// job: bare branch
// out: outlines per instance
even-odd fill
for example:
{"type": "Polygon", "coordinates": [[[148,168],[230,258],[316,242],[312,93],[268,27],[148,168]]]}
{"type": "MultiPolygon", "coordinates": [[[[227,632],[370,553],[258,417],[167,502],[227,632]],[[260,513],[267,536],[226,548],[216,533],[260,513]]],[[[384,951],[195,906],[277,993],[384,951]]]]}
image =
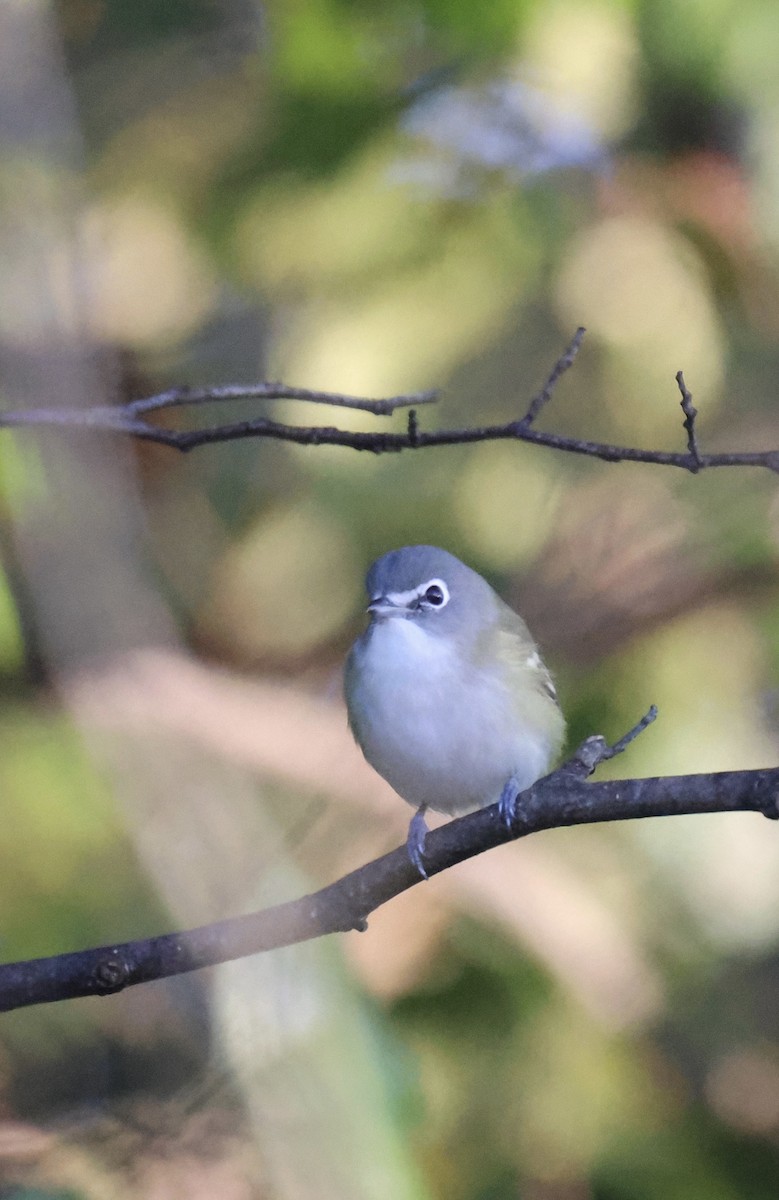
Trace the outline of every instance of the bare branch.
{"type": "Polygon", "coordinates": [[[689,471],[696,473],[700,470],[701,458],[697,442],[697,435],[695,427],[695,421],[698,413],[692,402],[692,396],[685,384],[683,372],[679,371],[676,375],[676,379],[681,395],[681,405],[685,418],[683,425],[687,433],[688,450],[690,461],[689,471]]]}
{"type": "Polygon", "coordinates": [[[420,430],[415,406],[434,403],[436,392],[400,395],[376,400],[289,387],[279,383],[265,383],[244,387],[236,385],[198,389],[180,388],[113,407],[103,406],[84,409],[37,409],[0,413],[0,428],[66,426],[82,431],[119,433],[187,452],[202,446],[250,438],[264,438],[304,445],[337,445],[378,454],[499,440],[519,441],[611,462],[635,462],[676,467],[694,473],[713,467],[744,466],[761,467],[779,473],[779,449],[757,452],[737,452],[702,455],[698,449],[694,423],[696,412],[680,371],[678,377],[688,436],[687,452],[658,451],[591,441],[536,429],[532,423],[551,398],[561,376],[573,364],[585,331],[581,327],[554,367],[543,389],[531,402],[523,418],[502,424],[427,431],[420,430]],[[282,397],[363,410],[382,417],[409,406],[407,429],[402,432],[351,431],[331,426],[295,426],[264,417],[188,430],[176,430],[156,425],[145,418],[160,410],[240,399],[269,399],[282,397]]]}
{"type": "Polygon", "coordinates": [[[224,385],[200,388],[180,387],[146,398],[130,401],[122,408],[134,416],[138,416],[168,408],[231,401],[258,399],[287,399],[305,401],[364,411],[381,416],[391,415],[398,408],[435,403],[439,394],[433,390],[378,399],[370,399],[341,394],[292,387],[279,382],[263,382],[252,386],[234,385],[224,385]]]}
{"type": "Polygon", "coordinates": [[[601,761],[611,759],[623,753],[632,742],[651,724],[656,720],[658,713],[657,707],[653,704],[639,722],[621,738],[606,750],[601,761]]]}
{"type": "Polygon", "coordinates": [[[601,763],[609,760],[624,752],[627,748],[657,717],[658,711],[656,705],[651,705],[648,711],[635,726],[611,746],[602,735],[591,735],[578,747],[573,756],[557,769],[583,779],[588,778],[601,763]]]}
{"type": "Polygon", "coordinates": [[[579,327],[570,343],[553,368],[543,388],[531,401],[522,421],[523,425],[530,426],[551,398],[561,376],[573,365],[586,332],[585,327],[579,327]]]}
{"type": "MultiPolygon", "coordinates": [[[[126,432],[143,439],[162,443],[186,452],[205,445],[247,438],[262,437],[305,445],[338,445],[378,454],[499,440],[515,440],[543,446],[556,450],[613,462],[627,461],[677,467],[689,471],[693,470],[689,453],[646,450],[590,441],[528,428],[519,422],[488,426],[426,432],[414,425],[412,432],[394,433],[347,431],[332,427],[311,427],[291,426],[263,418],[207,429],[179,432],[149,426],[126,428],[126,432]]],[[[740,466],[763,467],[779,473],[779,450],[761,452],[740,452],[700,455],[695,471],[713,467],[740,466]]]]}
{"type": "MultiPolygon", "coordinates": [[[[0,1011],[81,996],[110,994],[136,984],[170,976],[337,932],[365,929],[368,916],[391,898],[421,883],[404,845],[314,893],[275,907],[184,932],[0,966],[0,1011]]],[[[611,748],[602,738],[589,738],[570,762],[537,783],[519,797],[513,827],[509,833],[495,805],[453,821],[427,834],[424,860],[429,875],[437,874],[477,854],[514,839],[558,827],[628,819],[717,812],[754,811],[776,820],[779,816],[779,768],[660,778],[635,779],[588,783],[586,779],[594,763],[621,751],[653,717],[651,712],[611,748]]]]}

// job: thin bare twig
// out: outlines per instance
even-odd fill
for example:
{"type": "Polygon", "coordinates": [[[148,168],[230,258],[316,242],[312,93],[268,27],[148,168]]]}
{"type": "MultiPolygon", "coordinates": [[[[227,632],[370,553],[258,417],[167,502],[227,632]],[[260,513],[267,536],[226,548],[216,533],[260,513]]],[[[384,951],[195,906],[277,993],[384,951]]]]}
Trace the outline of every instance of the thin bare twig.
{"type": "Polygon", "coordinates": [[[651,724],[656,720],[658,713],[657,706],[653,704],[642,718],[637,722],[635,726],[616,742],[605,750],[601,761],[606,761],[622,754],[633,741],[651,724]]]}
{"type": "Polygon", "coordinates": [[[335,393],[292,387],[279,382],[263,382],[253,385],[224,385],[200,388],[183,386],[149,397],[130,401],[122,408],[136,417],[151,412],[169,408],[220,402],[259,399],[289,399],[359,410],[382,416],[390,415],[399,408],[435,403],[439,394],[434,390],[377,399],[370,399],[335,393]]]}
{"type": "Polygon", "coordinates": [[[690,463],[689,469],[692,473],[696,473],[700,470],[702,460],[699,452],[695,422],[698,413],[693,404],[692,396],[685,384],[683,372],[679,371],[675,376],[681,395],[681,406],[685,417],[683,425],[687,433],[687,440],[690,463]]]}
{"type": "Polygon", "coordinates": [[[601,735],[591,735],[578,747],[571,758],[561,765],[559,770],[582,779],[588,778],[601,763],[609,760],[623,753],[627,748],[657,717],[658,711],[656,705],[651,705],[646,714],[621,738],[612,745],[601,735]]]}
{"type": "Polygon", "coordinates": [[[533,398],[522,420],[522,424],[529,427],[552,397],[561,376],[573,365],[586,332],[585,327],[579,327],[562,356],[558,359],[541,391],[533,398]]]}

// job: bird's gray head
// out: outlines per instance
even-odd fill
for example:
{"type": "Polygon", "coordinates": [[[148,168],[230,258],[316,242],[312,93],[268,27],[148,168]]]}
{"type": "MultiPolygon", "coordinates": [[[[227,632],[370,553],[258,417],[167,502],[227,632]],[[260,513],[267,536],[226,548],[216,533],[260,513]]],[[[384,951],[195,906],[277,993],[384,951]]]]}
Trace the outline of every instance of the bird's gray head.
{"type": "Polygon", "coordinates": [[[494,591],[484,579],[453,555],[435,546],[418,545],[405,547],[389,552],[374,562],[365,578],[369,600],[368,610],[373,622],[399,618],[423,623],[430,632],[449,634],[470,628],[475,632],[486,622],[494,620],[500,602],[494,591]]]}

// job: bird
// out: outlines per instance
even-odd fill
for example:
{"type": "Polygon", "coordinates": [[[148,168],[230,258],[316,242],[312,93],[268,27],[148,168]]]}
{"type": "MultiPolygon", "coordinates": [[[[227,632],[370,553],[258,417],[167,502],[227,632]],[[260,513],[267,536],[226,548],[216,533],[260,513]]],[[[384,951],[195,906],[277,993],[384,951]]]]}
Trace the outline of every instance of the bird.
{"type": "Polygon", "coordinates": [[[565,724],[551,676],[523,619],[506,604],[482,576],[445,549],[430,545],[412,545],[389,551],[373,563],[366,576],[369,624],[352,646],[345,663],[344,688],[349,726],[366,760],[416,812],[410,823],[407,844],[409,856],[423,878],[427,878],[424,860],[427,809],[457,816],[499,802],[502,819],[510,826],[516,796],[550,770],[563,744],[565,724]]]}

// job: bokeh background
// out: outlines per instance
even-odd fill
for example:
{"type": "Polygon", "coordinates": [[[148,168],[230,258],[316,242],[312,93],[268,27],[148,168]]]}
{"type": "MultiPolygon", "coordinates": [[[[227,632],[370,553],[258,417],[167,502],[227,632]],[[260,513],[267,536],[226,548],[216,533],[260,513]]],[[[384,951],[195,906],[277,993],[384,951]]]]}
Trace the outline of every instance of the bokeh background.
{"type": "MultiPolygon", "coordinates": [[[[705,450],[779,448],[779,22],[766,0],[492,0],[174,0],[6,0],[0,12],[0,366],[4,407],[108,404],[178,385],[267,380],[374,396],[436,386],[441,404],[420,414],[425,427],[504,421],[522,413],[577,326],[589,328],[584,349],[541,419],[547,429],[650,448],[685,448],[674,372],[685,369],[705,450]]],[[[362,623],[362,574],[375,555],[405,542],[439,542],[468,560],[524,611],[555,671],[573,743],[593,730],[618,737],[655,701],[661,717],[611,770],[632,776],[766,766],[776,761],[779,493],[768,471],[721,470],[696,478],[656,466],[610,465],[507,442],[385,456],[255,441],[203,448],[189,455],[99,434],[7,431],[0,440],[0,904],[3,959],[30,957],[190,926],[302,894],[399,843],[410,814],[351,746],[340,696],[340,663],[362,623]]],[[[107,998],[15,1012],[0,1022],[0,1196],[386,1200],[722,1200],[775,1197],[779,1188],[779,846],[775,826],[746,813],[551,832],[467,863],[386,905],[367,930],[107,998]]],[[[391,430],[405,421],[275,402],[279,419],[391,430]]],[[[265,409],[241,404],[166,416],[178,424],[229,420],[265,409]]]]}

